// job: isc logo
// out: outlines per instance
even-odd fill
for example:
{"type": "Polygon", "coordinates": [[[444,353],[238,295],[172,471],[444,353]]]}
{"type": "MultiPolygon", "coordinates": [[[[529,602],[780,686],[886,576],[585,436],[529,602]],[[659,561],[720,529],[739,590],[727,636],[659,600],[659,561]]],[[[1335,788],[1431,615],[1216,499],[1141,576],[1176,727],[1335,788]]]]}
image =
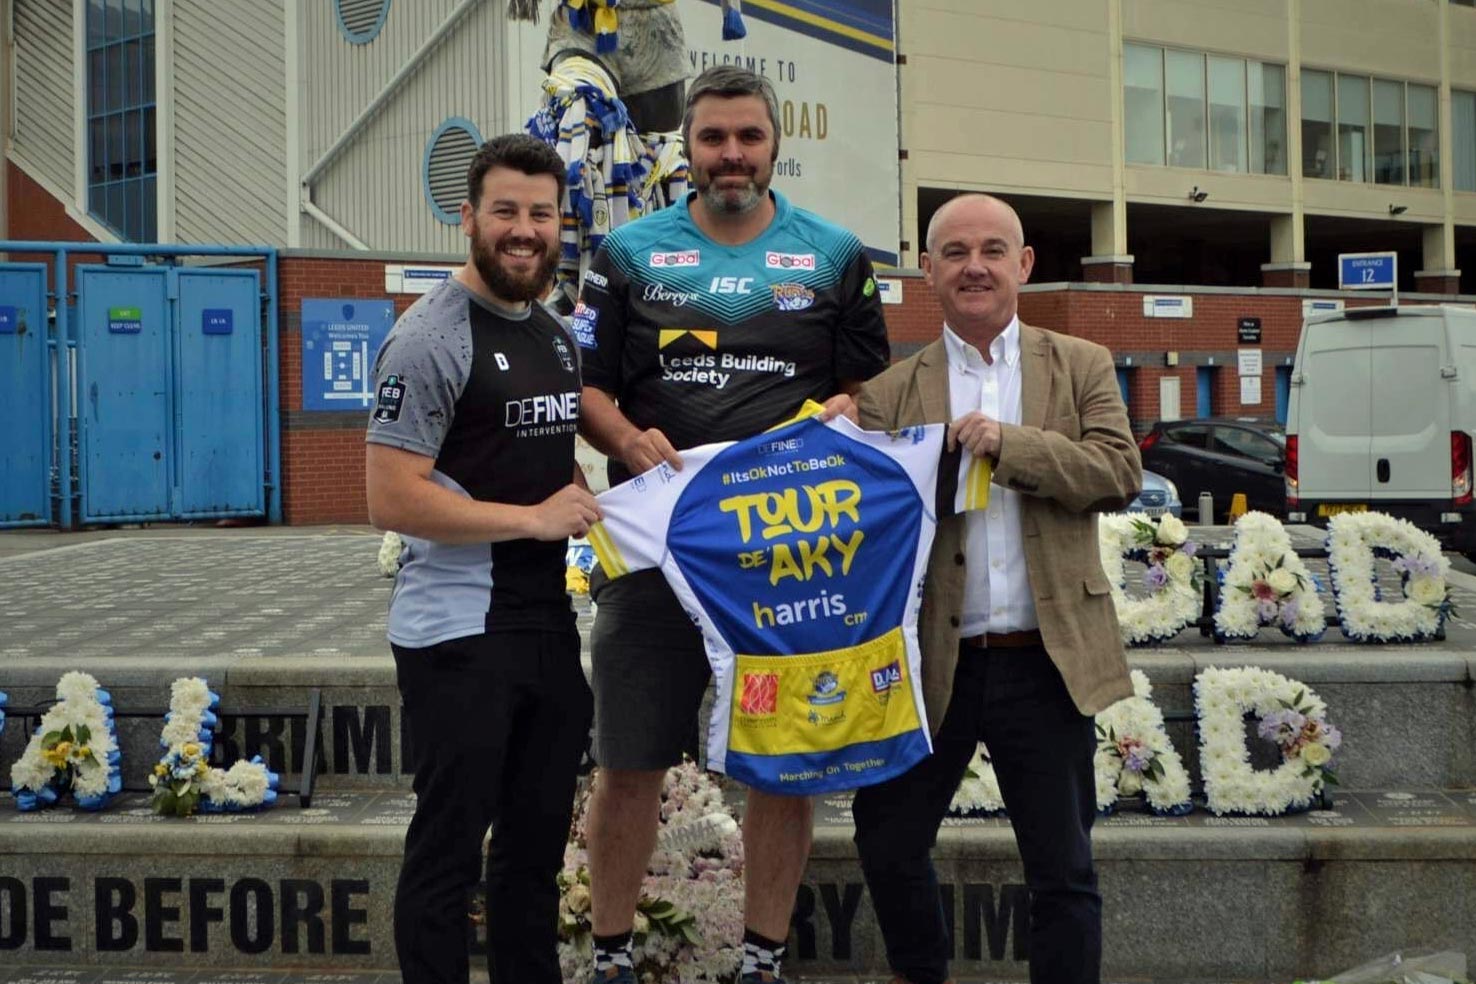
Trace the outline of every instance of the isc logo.
{"type": "Polygon", "coordinates": [[[737,294],[744,295],[752,293],[751,288],[754,278],[750,277],[737,278],[733,277],[713,277],[709,287],[709,293],[718,294],[737,294]]]}

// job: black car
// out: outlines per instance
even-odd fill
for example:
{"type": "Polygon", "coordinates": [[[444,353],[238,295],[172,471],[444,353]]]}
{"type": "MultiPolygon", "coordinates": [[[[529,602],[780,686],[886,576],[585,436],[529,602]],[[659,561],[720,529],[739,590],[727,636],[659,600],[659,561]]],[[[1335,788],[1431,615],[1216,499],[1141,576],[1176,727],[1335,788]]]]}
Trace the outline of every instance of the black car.
{"type": "Polygon", "coordinates": [[[1163,474],[1178,486],[1186,514],[1197,513],[1200,493],[1212,493],[1216,522],[1226,519],[1235,493],[1245,493],[1248,508],[1281,517],[1285,511],[1285,433],[1278,423],[1252,419],[1202,418],[1157,422],[1139,444],[1144,468],[1163,474]]]}

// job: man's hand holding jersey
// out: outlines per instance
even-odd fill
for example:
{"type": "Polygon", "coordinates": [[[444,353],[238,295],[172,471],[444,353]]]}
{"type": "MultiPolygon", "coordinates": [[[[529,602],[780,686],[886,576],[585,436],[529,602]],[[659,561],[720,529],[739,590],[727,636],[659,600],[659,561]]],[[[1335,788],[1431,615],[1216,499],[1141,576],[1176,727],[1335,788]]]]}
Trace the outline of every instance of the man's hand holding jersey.
{"type": "Polygon", "coordinates": [[[583,535],[602,516],[592,492],[572,482],[538,504],[528,506],[476,500],[435,483],[431,477],[435,458],[376,443],[367,447],[366,488],[370,522],[377,528],[442,543],[496,542],[524,538],[552,541],[583,535]]]}

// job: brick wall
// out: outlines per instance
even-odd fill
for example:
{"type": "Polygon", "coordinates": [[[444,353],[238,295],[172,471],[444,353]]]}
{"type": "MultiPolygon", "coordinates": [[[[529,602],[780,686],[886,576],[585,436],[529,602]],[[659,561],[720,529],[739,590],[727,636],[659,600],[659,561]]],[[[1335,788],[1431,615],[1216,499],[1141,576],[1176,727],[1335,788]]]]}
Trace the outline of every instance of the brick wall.
{"type": "MultiPolygon", "coordinates": [[[[1111,348],[1120,367],[1131,361],[1128,409],[1140,431],[1159,418],[1159,379],[1171,374],[1180,380],[1180,407],[1185,417],[1195,414],[1198,366],[1217,365],[1212,413],[1271,417],[1275,409],[1274,369],[1293,355],[1301,325],[1301,295],[1193,293],[1194,318],[1185,320],[1143,318],[1142,297],[1153,289],[1099,290],[1061,288],[1021,294],[1021,317],[1030,323],[1097,341],[1111,348]],[[1242,407],[1237,373],[1238,319],[1251,316],[1262,319],[1262,404],[1242,407]],[[1178,353],[1178,367],[1166,366],[1166,352],[1178,353]]],[[[279,259],[280,391],[284,519],[290,524],[367,523],[364,483],[364,412],[303,412],[301,401],[301,303],[304,298],[384,298],[384,260],[291,256],[279,259]]],[[[21,239],[87,241],[91,236],[67,215],[64,208],[21,170],[8,162],[9,238],[21,239]]],[[[944,315],[921,277],[901,277],[903,303],[883,306],[895,358],[904,358],[938,336],[944,315]]],[[[396,313],[402,313],[416,299],[414,295],[394,295],[396,313]]],[[[1347,306],[1384,303],[1381,298],[1351,297],[1347,306]]]]}
{"type": "Polygon", "coordinates": [[[288,524],[366,523],[364,460],[364,430],[368,415],[360,411],[302,413],[301,328],[301,303],[304,298],[336,298],[393,299],[397,316],[417,299],[412,295],[386,295],[384,288],[384,261],[296,257],[284,257],[279,261],[280,407],[282,412],[283,516],[288,524]]]}

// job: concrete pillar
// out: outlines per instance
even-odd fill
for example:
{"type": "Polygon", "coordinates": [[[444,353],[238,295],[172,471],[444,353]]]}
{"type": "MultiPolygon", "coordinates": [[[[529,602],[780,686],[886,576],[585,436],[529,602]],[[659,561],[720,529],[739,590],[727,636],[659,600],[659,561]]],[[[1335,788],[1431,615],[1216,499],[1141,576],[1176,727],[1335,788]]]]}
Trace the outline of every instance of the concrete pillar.
{"type": "Polygon", "coordinates": [[[1424,293],[1459,294],[1460,269],[1455,269],[1453,225],[1449,220],[1439,225],[1424,226],[1423,233],[1422,269],[1415,272],[1416,290],[1424,293]]]}
{"type": "Polygon", "coordinates": [[[1264,287],[1307,288],[1310,282],[1310,264],[1304,261],[1304,249],[1300,215],[1279,215],[1272,217],[1270,229],[1270,249],[1271,261],[1261,265],[1264,287]]]}
{"type": "Polygon", "coordinates": [[[1133,280],[1132,272],[1134,257],[1126,252],[1126,204],[1110,201],[1093,203],[1091,216],[1092,226],[1092,247],[1093,255],[1081,258],[1084,281],[1096,283],[1116,283],[1131,284],[1133,280]]]}

